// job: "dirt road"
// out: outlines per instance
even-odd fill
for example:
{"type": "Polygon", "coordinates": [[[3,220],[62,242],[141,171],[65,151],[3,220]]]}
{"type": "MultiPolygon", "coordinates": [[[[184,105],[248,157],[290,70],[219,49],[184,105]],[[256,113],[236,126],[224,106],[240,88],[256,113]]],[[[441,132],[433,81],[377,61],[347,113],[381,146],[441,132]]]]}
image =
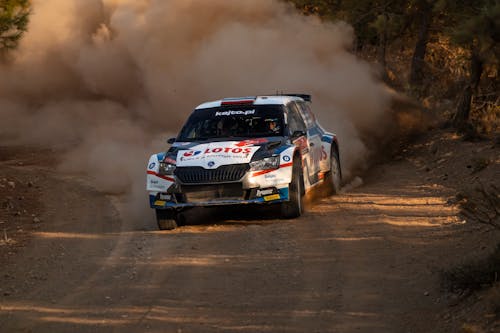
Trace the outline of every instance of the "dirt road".
{"type": "Polygon", "coordinates": [[[44,212],[41,225],[25,248],[1,269],[0,332],[345,332],[429,332],[439,319],[436,315],[445,306],[439,292],[438,274],[443,261],[454,262],[466,238],[448,237],[463,227],[456,215],[456,208],[446,203],[451,193],[438,185],[426,184],[424,172],[405,159],[395,163],[380,166],[371,172],[364,185],[345,194],[319,200],[298,220],[259,219],[263,212],[248,211],[245,219],[236,219],[240,212],[221,214],[207,213],[197,217],[200,224],[183,227],[171,232],[157,232],[152,216],[144,216],[142,220],[130,219],[120,213],[114,198],[103,195],[78,179],[62,177],[47,169],[37,171],[42,178],[44,212]]]}

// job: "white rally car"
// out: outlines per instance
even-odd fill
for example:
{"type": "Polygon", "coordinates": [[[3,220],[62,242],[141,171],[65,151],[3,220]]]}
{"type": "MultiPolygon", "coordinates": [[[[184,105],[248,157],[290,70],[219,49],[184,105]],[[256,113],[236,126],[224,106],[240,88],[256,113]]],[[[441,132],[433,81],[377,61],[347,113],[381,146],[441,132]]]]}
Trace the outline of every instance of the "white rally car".
{"type": "Polygon", "coordinates": [[[183,211],[190,208],[223,205],[262,204],[276,204],[284,218],[294,218],[300,216],[303,210],[302,196],[316,185],[327,182],[333,193],[339,192],[341,179],[338,142],[335,135],[327,132],[320,126],[310,108],[310,96],[302,94],[230,98],[204,103],[195,109],[177,137],[167,140],[171,145],[169,150],[151,156],[147,167],[147,187],[151,208],[155,209],[159,229],[172,229],[185,223],[183,211]]]}

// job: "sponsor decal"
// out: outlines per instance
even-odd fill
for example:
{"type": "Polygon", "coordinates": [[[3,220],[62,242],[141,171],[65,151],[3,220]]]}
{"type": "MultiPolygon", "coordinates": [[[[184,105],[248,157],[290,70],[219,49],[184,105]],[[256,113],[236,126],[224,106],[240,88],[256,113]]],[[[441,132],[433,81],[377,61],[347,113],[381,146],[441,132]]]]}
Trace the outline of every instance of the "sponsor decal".
{"type": "Polygon", "coordinates": [[[321,147],[322,152],[321,159],[322,160],[326,160],[328,157],[328,155],[323,145],[321,147]]]}
{"type": "Polygon", "coordinates": [[[244,111],[240,110],[232,111],[234,110],[222,111],[217,111],[215,114],[215,116],[223,116],[242,115],[251,115],[255,114],[255,109],[253,110],[246,110],[244,111]]]}
{"type": "Polygon", "coordinates": [[[283,159],[285,162],[289,162],[291,159],[291,157],[287,155],[285,155],[284,157],[283,155],[283,159]]]}
{"type": "Polygon", "coordinates": [[[264,196],[264,201],[268,201],[279,200],[281,198],[280,195],[281,194],[274,194],[270,195],[264,196]]]}
{"type": "Polygon", "coordinates": [[[208,148],[204,151],[188,151],[184,152],[183,156],[186,157],[193,157],[202,154],[215,154],[219,153],[240,154],[248,154],[252,152],[252,149],[248,148],[244,148],[236,147],[238,148],[228,147],[217,147],[213,148],[208,148]]]}
{"type": "Polygon", "coordinates": [[[240,147],[251,146],[268,142],[269,140],[265,138],[258,138],[254,139],[250,139],[246,140],[236,143],[236,146],[240,147]]]}
{"type": "Polygon", "coordinates": [[[160,194],[159,197],[160,200],[169,201],[172,199],[172,195],[170,194],[160,194]]]}
{"type": "Polygon", "coordinates": [[[163,206],[161,207],[165,206],[166,202],[162,200],[156,200],[154,203],[155,206],[163,206]]]}
{"type": "Polygon", "coordinates": [[[239,154],[243,153],[244,154],[248,154],[252,152],[252,149],[248,148],[234,148],[228,147],[224,148],[220,147],[216,147],[218,148],[206,149],[205,154],[216,153],[222,153],[220,152],[228,153],[239,154]]]}
{"type": "Polygon", "coordinates": [[[206,168],[209,162],[214,162],[214,165],[226,165],[236,163],[249,163],[253,155],[260,147],[256,146],[237,146],[238,142],[232,141],[228,142],[216,142],[205,144],[201,144],[194,147],[189,150],[180,151],[178,156],[177,166],[181,167],[186,166],[200,166],[206,168]]]}
{"type": "Polygon", "coordinates": [[[155,189],[160,191],[164,191],[167,190],[167,186],[160,184],[151,184],[150,182],[149,187],[151,189],[155,189]]]}
{"type": "Polygon", "coordinates": [[[148,167],[149,169],[153,169],[156,165],[156,163],[155,162],[151,162],[148,167]]]}
{"type": "Polygon", "coordinates": [[[273,194],[273,189],[268,189],[262,190],[258,189],[256,193],[256,196],[260,197],[262,196],[266,196],[272,194],[273,194]]]}
{"type": "Polygon", "coordinates": [[[272,179],[276,178],[276,175],[272,174],[265,174],[264,177],[266,179],[272,179]]]}
{"type": "Polygon", "coordinates": [[[183,155],[185,157],[189,157],[198,155],[203,152],[201,151],[196,151],[190,150],[186,151],[183,155]]]}

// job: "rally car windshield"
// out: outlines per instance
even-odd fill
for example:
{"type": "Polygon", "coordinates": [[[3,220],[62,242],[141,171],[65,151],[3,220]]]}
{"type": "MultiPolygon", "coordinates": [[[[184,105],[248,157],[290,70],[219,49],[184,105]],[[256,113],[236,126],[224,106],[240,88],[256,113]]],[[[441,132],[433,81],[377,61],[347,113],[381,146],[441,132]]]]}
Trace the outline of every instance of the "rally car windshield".
{"type": "Polygon", "coordinates": [[[250,105],[246,106],[227,106],[195,110],[184,126],[179,136],[178,141],[189,141],[206,140],[220,138],[251,138],[262,137],[283,136],[283,106],[279,105],[250,105]]]}

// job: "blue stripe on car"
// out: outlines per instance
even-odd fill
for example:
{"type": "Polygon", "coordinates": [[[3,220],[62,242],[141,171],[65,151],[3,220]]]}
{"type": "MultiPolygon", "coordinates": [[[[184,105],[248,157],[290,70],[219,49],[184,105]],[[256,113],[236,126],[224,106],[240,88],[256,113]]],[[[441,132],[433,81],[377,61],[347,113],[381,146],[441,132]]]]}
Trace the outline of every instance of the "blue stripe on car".
{"type": "Polygon", "coordinates": [[[279,192],[281,199],[282,200],[288,200],[289,198],[289,188],[287,187],[285,188],[281,188],[280,187],[279,192]]]}
{"type": "Polygon", "coordinates": [[[149,195],[149,199],[150,205],[151,208],[155,208],[154,202],[156,201],[156,196],[154,195],[149,195]]]}
{"type": "Polygon", "coordinates": [[[308,135],[311,136],[317,135],[319,136],[323,135],[323,133],[319,128],[315,127],[312,128],[308,130],[308,135]]]}
{"type": "Polygon", "coordinates": [[[287,149],[293,146],[283,145],[285,146],[278,147],[275,151],[274,153],[276,154],[280,154],[287,149]]]}
{"type": "Polygon", "coordinates": [[[326,142],[331,144],[333,141],[333,137],[325,135],[325,136],[322,137],[321,141],[326,142]]]}

